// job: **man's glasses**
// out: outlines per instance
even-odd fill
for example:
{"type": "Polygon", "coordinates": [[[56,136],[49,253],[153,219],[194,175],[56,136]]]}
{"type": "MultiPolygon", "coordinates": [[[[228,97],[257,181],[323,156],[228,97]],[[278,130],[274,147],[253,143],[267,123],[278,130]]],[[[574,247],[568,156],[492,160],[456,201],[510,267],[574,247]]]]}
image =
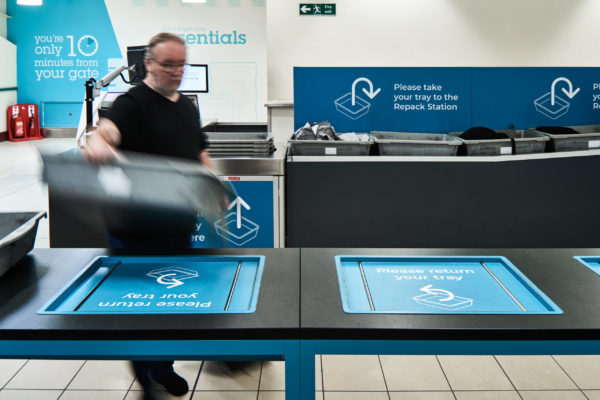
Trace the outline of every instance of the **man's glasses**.
{"type": "Polygon", "coordinates": [[[152,60],[158,65],[165,70],[170,72],[178,70],[183,70],[187,64],[185,63],[178,64],[170,63],[161,63],[155,60],[152,60]]]}

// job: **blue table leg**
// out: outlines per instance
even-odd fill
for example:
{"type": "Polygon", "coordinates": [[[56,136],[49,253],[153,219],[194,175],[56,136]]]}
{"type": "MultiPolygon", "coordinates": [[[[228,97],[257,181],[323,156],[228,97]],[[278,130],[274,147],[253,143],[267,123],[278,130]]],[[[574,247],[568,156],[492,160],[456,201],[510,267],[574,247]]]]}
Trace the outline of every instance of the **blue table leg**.
{"type": "Polygon", "coordinates": [[[286,400],[299,400],[301,391],[300,382],[300,348],[298,340],[285,340],[284,345],[285,373],[285,396],[286,400]]]}
{"type": "Polygon", "coordinates": [[[300,341],[300,382],[301,386],[300,391],[302,400],[315,400],[315,348],[312,341],[308,341],[300,341]]]}

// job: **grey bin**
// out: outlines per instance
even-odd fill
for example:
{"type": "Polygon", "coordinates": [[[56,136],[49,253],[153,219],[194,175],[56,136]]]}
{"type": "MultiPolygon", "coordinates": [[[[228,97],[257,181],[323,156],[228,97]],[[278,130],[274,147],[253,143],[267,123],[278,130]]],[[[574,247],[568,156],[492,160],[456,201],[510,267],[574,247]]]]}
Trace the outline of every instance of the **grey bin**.
{"type": "Polygon", "coordinates": [[[510,129],[506,130],[497,130],[497,132],[505,132],[510,138],[514,140],[515,147],[514,148],[515,154],[521,154],[542,153],[545,151],[546,145],[550,139],[549,137],[538,132],[527,130],[519,130],[510,129]]]}
{"type": "Polygon", "coordinates": [[[460,140],[445,134],[396,132],[372,131],[371,133],[375,138],[375,142],[379,149],[380,155],[420,156],[455,156],[458,148],[461,144],[460,140]]]}
{"type": "Polygon", "coordinates": [[[538,134],[546,136],[550,139],[548,149],[550,152],[573,151],[595,149],[600,148],[600,126],[596,125],[584,125],[580,126],[568,126],[581,133],[578,134],[571,134],[557,135],[539,131],[531,127],[528,131],[538,134]]]}
{"type": "Polygon", "coordinates": [[[39,219],[46,217],[46,212],[0,212],[0,277],[14,266],[28,253],[33,249],[35,241],[39,219]]]}
{"type": "Polygon", "coordinates": [[[337,141],[315,140],[288,140],[289,155],[322,156],[357,156],[368,155],[373,142],[371,141],[337,141]]]}
{"type": "Polygon", "coordinates": [[[483,140],[466,140],[459,137],[464,132],[452,132],[448,135],[458,138],[463,143],[462,146],[466,155],[471,156],[485,156],[508,155],[513,154],[512,142],[510,138],[483,140]]]}

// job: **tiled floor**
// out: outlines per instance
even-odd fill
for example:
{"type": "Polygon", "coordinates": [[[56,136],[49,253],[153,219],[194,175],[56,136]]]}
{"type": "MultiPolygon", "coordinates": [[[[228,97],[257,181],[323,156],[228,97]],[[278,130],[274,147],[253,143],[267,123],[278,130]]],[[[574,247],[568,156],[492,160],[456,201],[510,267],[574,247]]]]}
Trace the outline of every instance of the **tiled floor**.
{"type": "MultiPolygon", "coordinates": [[[[316,358],[316,399],[321,400],[529,400],[600,400],[600,356],[341,356],[323,355],[316,358]]],[[[132,400],[141,399],[140,389],[126,361],[40,360],[0,360],[0,400],[132,400]]],[[[284,400],[284,366],[282,362],[262,362],[244,364],[239,368],[231,369],[225,364],[215,362],[177,361],[175,367],[188,381],[192,390],[180,399],[207,400],[284,400]]],[[[45,139],[39,142],[0,142],[0,211],[28,211],[47,210],[47,188],[40,181],[41,164],[35,146],[42,145],[49,151],[62,151],[74,146],[74,139],[45,139]]],[[[49,247],[47,220],[41,220],[35,247],[49,247]]]]}

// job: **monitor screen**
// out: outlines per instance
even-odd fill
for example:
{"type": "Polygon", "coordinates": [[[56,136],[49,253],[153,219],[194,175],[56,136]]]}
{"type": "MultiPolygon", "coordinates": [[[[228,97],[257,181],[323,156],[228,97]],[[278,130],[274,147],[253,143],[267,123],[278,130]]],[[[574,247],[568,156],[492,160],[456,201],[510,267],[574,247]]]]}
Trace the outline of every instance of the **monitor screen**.
{"type": "Polygon", "coordinates": [[[132,85],[139,85],[145,77],[146,73],[144,59],[145,54],[146,46],[131,46],[127,48],[127,65],[130,66],[135,65],[135,71],[129,71],[129,80],[132,85]]]}
{"type": "Polygon", "coordinates": [[[178,89],[181,92],[185,92],[208,93],[208,68],[206,64],[189,64],[185,66],[185,67],[181,83],[178,89]]]}

